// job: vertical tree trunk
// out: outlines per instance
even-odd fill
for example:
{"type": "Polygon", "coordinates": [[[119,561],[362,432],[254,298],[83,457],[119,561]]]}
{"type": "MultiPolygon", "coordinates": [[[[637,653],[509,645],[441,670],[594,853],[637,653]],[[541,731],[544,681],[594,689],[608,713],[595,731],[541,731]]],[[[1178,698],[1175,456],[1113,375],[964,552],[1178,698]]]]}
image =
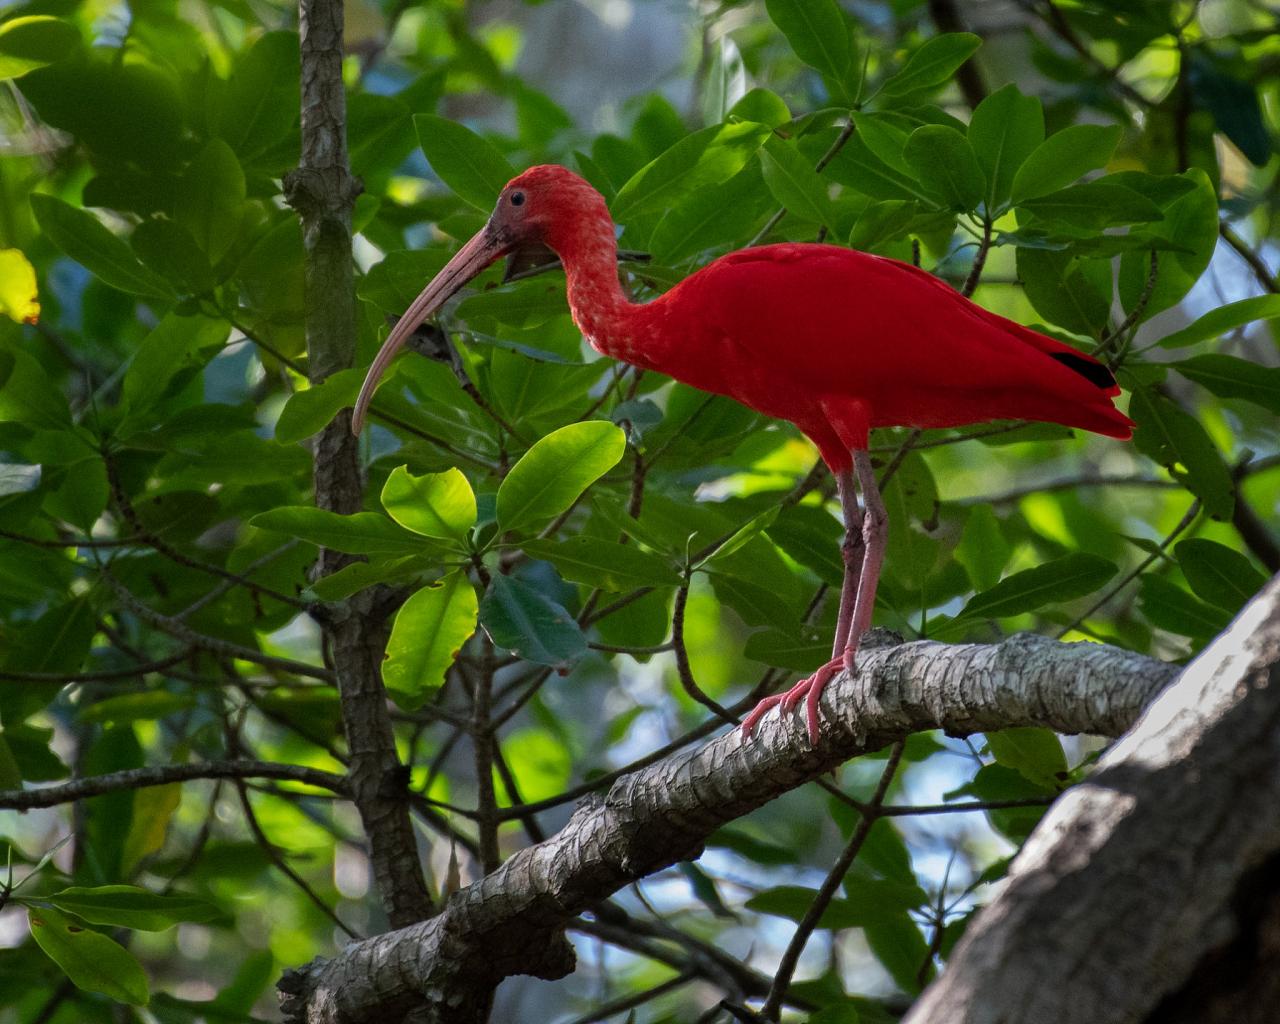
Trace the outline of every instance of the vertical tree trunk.
{"type": "MultiPolygon", "coordinates": [[[[343,0],[300,0],[301,85],[301,165],[285,179],[286,197],[302,219],[305,256],[305,323],[310,381],[314,384],[354,364],[356,319],[351,241],[351,211],[360,189],[348,166],[343,78],[343,0]]],[[[321,623],[337,680],[350,759],[349,772],[353,798],[369,841],[373,873],[383,905],[393,926],[401,927],[428,916],[433,909],[420,866],[407,800],[407,771],[398,758],[379,669],[388,635],[384,621],[372,612],[373,593],[366,590],[321,623]]],[[[349,409],[338,415],[318,437],[314,451],[315,499],[318,507],[344,515],[360,511],[364,495],[357,440],[351,433],[349,409]]],[[[316,569],[319,575],[333,573],[351,559],[336,552],[323,551],[316,569]]]]}

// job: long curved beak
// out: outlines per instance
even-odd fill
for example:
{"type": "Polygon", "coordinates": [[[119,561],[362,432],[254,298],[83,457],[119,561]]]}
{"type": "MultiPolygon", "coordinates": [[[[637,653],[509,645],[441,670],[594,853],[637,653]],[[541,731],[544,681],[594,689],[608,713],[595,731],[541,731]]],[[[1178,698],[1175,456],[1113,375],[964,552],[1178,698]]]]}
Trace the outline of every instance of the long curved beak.
{"type": "Polygon", "coordinates": [[[511,249],[511,243],[503,238],[487,223],[484,228],[467,242],[421,292],[395,325],[370,366],[354,408],[352,431],[357,435],[362,431],[374,393],[383,374],[410,335],[469,281],[511,249]]]}

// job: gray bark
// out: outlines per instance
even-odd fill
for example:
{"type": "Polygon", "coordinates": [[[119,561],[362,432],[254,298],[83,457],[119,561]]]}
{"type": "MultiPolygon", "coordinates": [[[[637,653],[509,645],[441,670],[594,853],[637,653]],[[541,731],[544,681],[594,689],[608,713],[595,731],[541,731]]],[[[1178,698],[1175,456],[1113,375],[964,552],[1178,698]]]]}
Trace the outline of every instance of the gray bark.
{"type": "Polygon", "coordinates": [[[941,976],[910,1012],[905,1024],[1123,1024],[1144,1021],[1276,1020],[1280,986],[1280,575],[1150,708],[1129,734],[1102,758],[1094,775],[1058,800],[1014,861],[1007,886],[972,922],[941,976]]]}
{"type": "Polygon", "coordinates": [[[996,645],[948,645],[931,642],[876,646],[872,635],[859,657],[857,676],[841,675],[823,696],[824,731],[819,743],[811,747],[799,716],[768,715],[749,742],[735,730],[618,780],[605,795],[586,799],[558,835],[517,853],[490,875],[452,895],[438,917],[352,945],[332,960],[318,960],[281,980],[282,1005],[287,1021],[329,1024],[401,1020],[458,1024],[480,1020],[494,986],[515,973],[555,979],[573,970],[574,958],[563,929],[571,918],[629,883],[698,853],[713,830],[860,754],[875,750],[916,731],[940,728],[957,736],[1015,726],[1043,726],[1062,732],[1119,736],[1177,671],[1176,667],[1103,645],[1060,643],[1025,634],[996,645]]]}
{"type": "MultiPolygon", "coordinates": [[[[345,97],[342,76],[343,42],[343,0],[302,0],[300,7],[302,150],[299,167],[284,180],[286,197],[301,217],[305,249],[306,323],[309,377],[314,384],[355,363],[356,318],[351,239],[351,212],[360,187],[350,174],[346,143],[345,97]]],[[[349,754],[349,788],[370,845],[371,866],[382,904],[393,926],[403,926],[426,917],[432,911],[409,815],[407,772],[398,757],[379,670],[388,634],[384,618],[375,611],[379,593],[370,590],[350,600],[340,613],[320,620],[336,677],[349,754]]],[[[350,429],[350,410],[345,410],[319,434],[314,449],[315,500],[319,507],[344,515],[361,511],[364,486],[357,441],[350,429]]],[[[349,556],[323,550],[315,572],[323,577],[349,563],[349,556]]]]}

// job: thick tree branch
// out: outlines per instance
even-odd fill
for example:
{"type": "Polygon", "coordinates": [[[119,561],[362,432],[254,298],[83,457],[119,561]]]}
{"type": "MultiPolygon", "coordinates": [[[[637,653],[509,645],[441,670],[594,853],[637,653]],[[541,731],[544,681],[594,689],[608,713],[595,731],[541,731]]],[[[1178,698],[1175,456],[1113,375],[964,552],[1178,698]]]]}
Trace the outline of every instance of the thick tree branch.
{"type": "Polygon", "coordinates": [[[27,810],[52,807],[82,799],[125,790],[132,790],[202,779],[217,779],[270,778],[307,784],[346,795],[348,785],[343,777],[326,771],[295,765],[247,760],[232,760],[153,766],[82,778],[56,785],[26,790],[0,791],[0,809],[27,810]]]}
{"type": "MultiPolygon", "coordinates": [[[[285,178],[285,196],[301,217],[304,238],[308,372],[313,385],[355,364],[356,321],[350,216],[360,185],[350,174],[346,141],[346,112],[343,79],[343,0],[301,0],[299,20],[301,55],[301,155],[299,167],[285,178]]],[[[342,617],[322,623],[339,690],[342,715],[350,755],[349,770],[351,793],[370,843],[371,863],[381,901],[393,926],[403,926],[426,917],[432,911],[409,814],[408,773],[398,758],[380,670],[387,637],[385,623],[376,611],[379,596],[375,588],[351,599],[342,617]]],[[[313,454],[316,505],[329,511],[348,515],[362,509],[364,487],[357,442],[350,429],[350,410],[343,411],[319,434],[313,454]]],[[[336,552],[322,551],[315,571],[320,577],[339,570],[352,559],[336,552]]]]}
{"type": "Polygon", "coordinates": [[[617,781],[606,795],[586,797],[563,830],[545,842],[519,851],[489,876],[453,894],[438,917],[352,946],[331,961],[317,961],[281,980],[282,1004],[288,1021],[322,1024],[380,1022],[413,1013],[415,1021],[475,1022],[495,985],[515,973],[556,979],[573,969],[574,957],[563,931],[573,918],[619,888],[680,860],[696,857],[714,829],[829,771],[851,757],[877,749],[917,731],[940,728],[956,736],[1013,726],[1041,725],[1062,732],[1119,735],[1178,670],[1172,666],[1104,645],[1060,643],[1026,634],[997,645],[948,645],[931,642],[875,646],[874,636],[859,656],[858,677],[842,676],[823,695],[825,730],[817,746],[809,746],[800,718],[768,715],[749,742],[735,729],[694,750],[682,751],[617,781]]]}
{"type": "Polygon", "coordinates": [[[1040,1024],[1174,1020],[1227,1020],[1273,1020],[1277,953],[1275,937],[1280,849],[1280,592],[1279,575],[1148,710],[1133,731],[1105,755],[1088,781],[1068,791],[1052,808],[1014,861],[1008,884],[969,926],[943,974],[912,1010],[907,1024],[963,1024],[1033,1020],[1040,1024]],[[1209,1013],[1216,993],[1255,1010],[1244,1017],[1209,1013]],[[1223,951],[1235,970],[1224,971],[1223,951]]]}

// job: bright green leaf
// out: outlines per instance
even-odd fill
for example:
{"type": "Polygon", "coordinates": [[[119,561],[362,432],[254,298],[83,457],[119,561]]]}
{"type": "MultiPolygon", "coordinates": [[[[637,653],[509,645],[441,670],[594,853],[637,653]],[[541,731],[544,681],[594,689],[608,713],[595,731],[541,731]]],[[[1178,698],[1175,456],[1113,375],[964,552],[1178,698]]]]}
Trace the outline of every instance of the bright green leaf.
{"type": "Polygon", "coordinates": [[[203,923],[214,919],[221,913],[216,906],[198,897],[178,894],[162,895],[129,885],[105,885],[96,887],[73,887],[64,889],[44,897],[61,909],[93,923],[149,931],[162,931],[181,922],[203,923]]]}
{"type": "Polygon", "coordinates": [[[74,53],[81,45],[80,32],[70,21],[44,15],[31,15],[12,18],[0,24],[0,80],[18,78],[37,68],[44,67],[74,53]]]}
{"type": "Polygon", "coordinates": [[[551,518],[567,510],[589,485],[619,462],[625,449],[625,434],[615,424],[597,420],[569,424],[546,436],[533,445],[512,468],[499,487],[496,508],[497,520],[503,530],[516,530],[551,518]]]}
{"type": "Polygon", "coordinates": [[[1078,124],[1069,126],[1047,138],[1031,152],[1016,173],[1012,185],[1011,198],[1015,204],[1060,190],[1073,183],[1088,171],[1104,166],[1110,159],[1123,133],[1123,129],[1117,125],[1078,124]]]}
{"type": "Polygon", "coordinates": [[[1160,343],[1161,347],[1172,348],[1185,347],[1218,337],[1255,321],[1280,318],[1280,293],[1248,298],[1217,307],[1204,314],[1188,326],[1166,336],[1160,343]]]}
{"type": "Polygon", "coordinates": [[[1011,82],[990,95],[975,109],[968,128],[967,137],[987,180],[986,205],[992,214],[1009,198],[1016,173],[1023,163],[1044,140],[1044,123],[1043,112],[1039,98],[1024,96],[1011,82]]]}
{"type": "Polygon", "coordinates": [[[985,735],[988,745],[997,762],[1017,771],[1030,781],[1046,788],[1053,789],[1062,783],[1069,768],[1061,742],[1051,730],[1026,727],[1005,729],[985,735]]]}
{"type": "Polygon", "coordinates": [[[258,514],[249,522],[257,528],[292,535],[319,546],[354,554],[382,554],[403,555],[424,552],[424,543],[418,535],[404,529],[385,516],[370,512],[342,515],[309,506],[287,506],[258,514]]]}
{"type": "Polygon", "coordinates": [[[383,680],[391,697],[403,708],[412,709],[419,707],[443,684],[445,675],[476,627],[478,606],[475,591],[464,572],[454,572],[437,582],[415,592],[397,612],[382,669],[383,680]]]}
{"type": "Polygon", "coordinates": [[[1117,565],[1098,556],[1077,552],[1053,560],[1040,566],[1007,577],[990,589],[977,595],[966,604],[957,618],[1000,618],[1034,611],[1048,604],[1068,601],[1095,592],[1118,572],[1117,565]]]}
{"type": "Polygon", "coordinates": [[[245,211],[246,185],[244,173],[235,154],[227,143],[220,139],[213,139],[206,143],[193,160],[179,184],[175,205],[175,218],[178,224],[186,228],[196,243],[208,256],[210,262],[216,264],[227,252],[238,237],[245,211]]]}
{"type": "Polygon", "coordinates": [[[935,194],[947,208],[956,211],[971,211],[983,201],[986,190],[986,179],[968,140],[958,130],[942,125],[924,125],[910,134],[903,151],[903,156],[925,188],[935,194]]]}
{"type": "Polygon", "coordinates": [[[1263,366],[1235,356],[1214,353],[1196,356],[1170,365],[1185,377],[1204,387],[1220,397],[1244,399],[1267,409],[1273,413],[1280,414],[1280,368],[1263,366]]]}
{"type": "Polygon", "coordinates": [[[17,323],[35,323],[40,315],[35,270],[21,251],[16,249],[0,249],[0,315],[5,316],[17,323]]]}
{"type": "Polygon", "coordinates": [[[835,0],[766,0],[766,9],[770,20],[779,28],[801,60],[813,68],[835,80],[842,79],[850,65],[850,26],[847,18],[835,0]]]}
{"type": "Polygon", "coordinates": [[[455,467],[440,473],[415,476],[404,465],[392,471],[382,491],[381,501],[390,516],[403,527],[423,536],[458,543],[463,542],[476,523],[477,511],[475,495],[465,475],[455,467]]]}
{"type": "Polygon", "coordinates": [[[978,36],[965,32],[936,35],[929,39],[913,52],[903,67],[883,84],[880,91],[885,96],[896,97],[922,89],[939,87],[950,81],[957,70],[980,46],[982,41],[978,36]]]}
{"type": "Polygon", "coordinates": [[[418,114],[413,117],[419,143],[433,170],[456,195],[486,213],[492,210],[500,193],[510,179],[516,176],[516,171],[493,145],[461,124],[430,114],[418,114]]]}
{"type": "Polygon", "coordinates": [[[803,219],[825,225],[831,224],[834,216],[827,192],[827,184],[817,173],[806,158],[794,147],[776,136],[771,135],[759,151],[763,177],[776,200],[791,213],[803,219]]]}

